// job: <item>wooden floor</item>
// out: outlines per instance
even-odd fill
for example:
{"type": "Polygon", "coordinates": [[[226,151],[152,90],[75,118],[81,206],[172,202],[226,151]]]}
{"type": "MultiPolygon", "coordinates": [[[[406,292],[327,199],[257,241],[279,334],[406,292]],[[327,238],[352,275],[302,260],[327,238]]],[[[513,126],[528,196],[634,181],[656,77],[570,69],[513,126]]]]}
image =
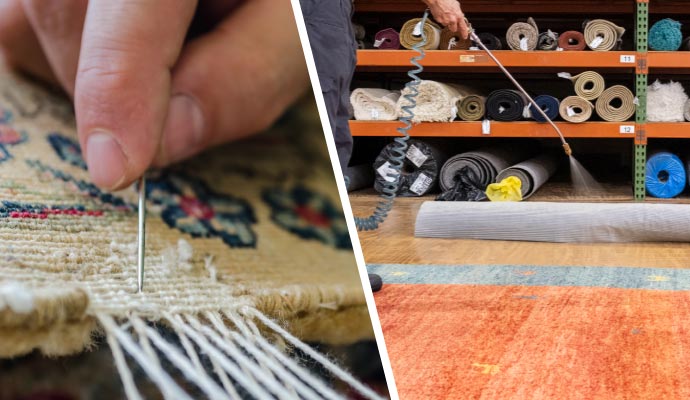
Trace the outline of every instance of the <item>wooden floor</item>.
{"type": "MultiPolygon", "coordinates": [[[[690,244],[666,243],[604,244],[570,244],[442,239],[414,238],[414,226],[417,212],[423,201],[433,199],[434,195],[424,198],[400,198],[396,200],[395,206],[388,219],[378,230],[369,232],[358,232],[366,263],[409,264],[472,264],[485,265],[490,264],[560,266],[612,266],[686,268],[690,267],[690,244]]],[[[370,215],[379,197],[371,191],[351,193],[350,200],[355,216],[370,215]]],[[[632,201],[632,197],[624,191],[610,190],[610,197],[602,196],[597,200],[616,201],[632,201]]],[[[531,200],[554,201],[560,199],[552,193],[563,189],[558,187],[545,191],[541,197],[535,195],[531,200]]],[[[593,200],[570,196],[569,201],[593,200]]],[[[688,202],[685,198],[674,202],[688,202]]]]}

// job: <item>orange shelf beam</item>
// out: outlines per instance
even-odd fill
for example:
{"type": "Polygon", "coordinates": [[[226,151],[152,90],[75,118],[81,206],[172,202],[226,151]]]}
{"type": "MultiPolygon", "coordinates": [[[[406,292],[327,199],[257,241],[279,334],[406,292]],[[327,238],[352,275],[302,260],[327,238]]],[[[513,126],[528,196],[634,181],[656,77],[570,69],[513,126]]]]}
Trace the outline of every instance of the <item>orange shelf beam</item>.
{"type": "MultiPolygon", "coordinates": [[[[635,63],[635,51],[623,52],[564,51],[560,52],[532,51],[526,52],[506,50],[493,52],[505,67],[544,68],[595,68],[614,68],[635,69],[635,63]]],[[[486,67],[497,68],[495,63],[483,51],[439,50],[427,51],[421,64],[426,67],[486,67]]],[[[414,50],[360,50],[356,53],[358,58],[357,67],[410,67],[410,58],[417,54],[414,50]]]]}
{"type": "MultiPolygon", "coordinates": [[[[492,137],[515,138],[557,138],[557,135],[549,124],[525,121],[513,122],[491,122],[490,134],[482,134],[482,122],[461,122],[435,123],[422,123],[414,125],[409,134],[415,137],[492,137]]],[[[566,138],[610,138],[635,139],[634,130],[635,124],[632,120],[624,123],[594,122],[575,124],[562,122],[556,123],[566,138]],[[626,130],[630,133],[620,133],[626,130]]],[[[402,127],[401,123],[397,121],[350,121],[350,128],[353,136],[371,137],[376,136],[400,136],[395,128],[402,127]]],[[[690,131],[690,124],[687,124],[689,133],[690,131]]]]}
{"type": "MultiPolygon", "coordinates": [[[[667,69],[690,69],[690,52],[679,51],[671,52],[666,52],[650,51],[647,56],[648,60],[648,68],[667,69]]],[[[686,71],[676,71],[679,72],[686,72],[690,73],[690,70],[686,71]]]]}
{"type": "Polygon", "coordinates": [[[690,122],[676,122],[672,123],[658,122],[650,122],[646,124],[646,138],[690,138],[690,122]]]}

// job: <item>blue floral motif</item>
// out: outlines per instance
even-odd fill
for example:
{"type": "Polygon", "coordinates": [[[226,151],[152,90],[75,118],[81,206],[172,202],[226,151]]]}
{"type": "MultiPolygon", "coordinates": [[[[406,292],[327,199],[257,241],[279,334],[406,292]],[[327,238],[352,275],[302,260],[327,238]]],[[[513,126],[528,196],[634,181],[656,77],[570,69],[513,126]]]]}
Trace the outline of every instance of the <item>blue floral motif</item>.
{"type": "Polygon", "coordinates": [[[349,234],[343,214],[333,204],[330,200],[321,194],[315,193],[300,185],[296,185],[290,191],[280,188],[275,188],[264,190],[262,198],[270,205],[272,210],[271,217],[276,224],[289,231],[305,239],[315,239],[340,249],[352,249],[349,234]]]}
{"type": "Polygon", "coordinates": [[[12,156],[8,149],[8,146],[16,145],[26,141],[28,136],[27,136],[26,132],[16,130],[9,124],[12,119],[12,115],[10,111],[4,109],[0,109],[0,163],[12,158],[12,156]]]}
{"type": "Polygon", "coordinates": [[[147,197],[154,203],[163,207],[161,215],[168,226],[175,228],[194,237],[218,237],[231,247],[256,247],[257,238],[250,225],[257,223],[251,205],[245,201],[228,195],[215,192],[206,186],[202,181],[177,173],[162,172],[157,176],[147,177],[146,189],[147,197]]]}
{"type": "Polygon", "coordinates": [[[48,135],[48,140],[59,157],[70,164],[86,170],[87,166],[83,158],[81,150],[78,142],[70,138],[64,136],[58,133],[52,133],[48,135]]]}

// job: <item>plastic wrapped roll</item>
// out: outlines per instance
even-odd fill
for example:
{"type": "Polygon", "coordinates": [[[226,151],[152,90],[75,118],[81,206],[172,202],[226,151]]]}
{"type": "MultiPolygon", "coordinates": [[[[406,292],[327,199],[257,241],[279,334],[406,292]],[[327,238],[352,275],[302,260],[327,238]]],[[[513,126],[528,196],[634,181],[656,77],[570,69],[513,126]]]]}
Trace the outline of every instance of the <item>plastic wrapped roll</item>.
{"type": "Polygon", "coordinates": [[[397,120],[398,116],[396,108],[397,102],[400,96],[400,92],[376,88],[358,88],[353,91],[350,97],[350,101],[354,110],[354,117],[358,120],[388,120],[390,121],[397,120]]]}
{"type": "MultiPolygon", "coordinates": [[[[438,181],[440,170],[446,159],[443,153],[435,147],[425,142],[417,140],[410,140],[408,148],[401,173],[398,195],[405,197],[412,197],[425,195],[435,189],[438,181]]],[[[390,161],[393,156],[392,150],[394,149],[396,143],[391,143],[382,149],[374,164],[374,168],[376,172],[374,187],[378,192],[382,191],[386,179],[390,181],[395,178],[390,177],[390,161]]]]}
{"type": "MultiPolygon", "coordinates": [[[[473,91],[461,85],[449,84],[427,80],[423,80],[416,86],[419,93],[416,100],[417,104],[415,108],[413,122],[446,122],[451,121],[456,118],[457,113],[456,102],[473,91]]],[[[412,91],[409,87],[402,90],[402,95],[399,99],[396,106],[398,116],[405,116],[402,107],[409,104],[408,100],[404,96],[412,91]]]]}
{"type": "Polygon", "coordinates": [[[472,44],[471,40],[467,39],[463,39],[458,33],[453,32],[446,26],[441,32],[439,50],[468,50],[472,44]]]}
{"type": "Polygon", "coordinates": [[[552,155],[545,154],[519,163],[501,171],[496,178],[496,183],[512,176],[518,178],[522,182],[521,189],[523,200],[528,198],[534,194],[537,190],[551,178],[555,172],[557,167],[557,159],[552,155]]]}
{"type": "MultiPolygon", "coordinates": [[[[555,120],[559,115],[559,108],[560,104],[558,99],[552,96],[546,95],[541,95],[534,98],[535,103],[537,103],[544,112],[551,120],[555,120]]],[[[546,122],[543,116],[538,111],[534,110],[534,106],[531,104],[529,104],[529,108],[532,119],[539,122],[546,122]]]]}
{"type": "Polygon", "coordinates": [[[538,50],[549,51],[556,50],[559,46],[558,34],[549,30],[550,31],[540,33],[539,35],[537,47],[538,50]]]}
{"type": "Polygon", "coordinates": [[[659,21],[654,24],[649,31],[648,41],[650,49],[658,51],[675,51],[680,48],[683,39],[681,29],[681,23],[672,19],[667,18],[659,21]]]}
{"type": "Polygon", "coordinates": [[[464,97],[456,103],[459,118],[464,121],[478,121],[485,115],[485,106],[486,98],[479,95],[469,95],[464,97]]]}
{"type": "Polygon", "coordinates": [[[601,19],[597,19],[589,22],[584,29],[584,35],[587,46],[594,51],[609,51],[620,45],[625,29],[616,25],[609,21],[601,19]]]}
{"type": "Polygon", "coordinates": [[[496,36],[490,33],[481,33],[477,34],[478,37],[485,46],[490,50],[503,50],[503,45],[500,39],[496,36]]]}
{"type": "Polygon", "coordinates": [[[685,121],[686,104],[688,100],[688,96],[683,87],[679,82],[662,83],[658,80],[648,86],[647,95],[647,121],[652,122],[681,122],[685,121]]]}
{"type": "Polygon", "coordinates": [[[360,165],[348,167],[345,173],[346,177],[348,178],[349,184],[347,188],[348,192],[359,190],[372,187],[374,183],[374,171],[371,164],[360,164],[360,165]]]}
{"type": "Polygon", "coordinates": [[[596,102],[596,111],[599,116],[606,121],[613,122],[620,122],[625,121],[634,115],[636,107],[634,103],[634,95],[627,87],[620,85],[615,85],[605,90],[596,102]],[[614,103],[620,103],[620,106],[619,106],[614,103]]]}
{"type": "Polygon", "coordinates": [[[559,41],[558,46],[565,51],[581,51],[585,49],[586,45],[584,36],[581,32],[575,31],[568,31],[563,33],[559,37],[559,41]]]}
{"type": "Polygon", "coordinates": [[[539,35],[539,31],[534,19],[530,18],[526,23],[522,22],[515,23],[511,25],[506,34],[506,40],[508,45],[512,50],[523,51],[528,51],[535,50],[537,46],[539,35]]]}
{"type": "Polygon", "coordinates": [[[527,152],[522,149],[507,149],[489,148],[470,152],[461,153],[448,159],[441,169],[439,183],[442,190],[447,191],[454,187],[457,175],[464,167],[470,168],[476,177],[481,189],[485,190],[488,185],[494,182],[499,172],[518,162],[523,160],[528,157],[527,152]]]}
{"type": "Polygon", "coordinates": [[[561,101],[559,111],[560,116],[566,121],[574,123],[580,123],[585,122],[591,118],[594,107],[589,101],[577,96],[569,96],[561,101]]]}
{"type": "Polygon", "coordinates": [[[525,108],[527,101],[522,94],[522,93],[516,90],[501,89],[493,91],[488,97],[486,101],[486,113],[489,118],[498,121],[514,121],[522,119],[525,113],[525,108]]]}
{"type": "Polygon", "coordinates": [[[572,77],[572,80],[576,94],[581,97],[587,100],[594,100],[601,96],[605,89],[605,82],[603,77],[595,71],[587,71],[572,77]]]}
{"type": "Polygon", "coordinates": [[[428,20],[424,25],[423,29],[420,24],[422,20],[421,18],[416,18],[408,21],[404,24],[400,32],[400,42],[403,47],[407,49],[411,49],[417,44],[422,42],[421,28],[427,38],[426,43],[423,47],[424,50],[434,50],[439,49],[441,29],[437,24],[428,20]]]}
{"type": "Polygon", "coordinates": [[[396,50],[400,48],[400,35],[395,29],[387,28],[379,31],[375,34],[373,47],[378,49],[385,50],[396,50]]]}
{"type": "Polygon", "coordinates": [[[645,186],[649,194],[654,197],[661,198],[672,198],[682,193],[685,187],[687,179],[685,166],[679,157],[671,153],[665,152],[659,152],[649,156],[646,165],[645,186]]]}

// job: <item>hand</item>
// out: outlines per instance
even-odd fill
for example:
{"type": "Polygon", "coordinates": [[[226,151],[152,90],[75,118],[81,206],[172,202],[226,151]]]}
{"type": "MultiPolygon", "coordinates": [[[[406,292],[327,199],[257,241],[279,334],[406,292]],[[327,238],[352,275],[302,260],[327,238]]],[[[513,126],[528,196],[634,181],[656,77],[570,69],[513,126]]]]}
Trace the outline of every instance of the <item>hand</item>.
{"type": "Polygon", "coordinates": [[[453,32],[460,33],[463,39],[468,39],[469,35],[469,28],[465,19],[464,13],[462,12],[460,4],[457,0],[423,0],[428,6],[435,20],[447,27],[453,32]]]}
{"type": "Polygon", "coordinates": [[[173,0],[159,1],[137,0],[74,0],[54,1],[32,0],[5,0],[0,3],[0,45],[9,64],[47,80],[58,83],[74,100],[79,138],[93,182],[104,189],[120,189],[134,181],[151,165],[162,166],[191,156],[210,146],[256,133],[269,126],[308,86],[306,67],[290,4],[287,0],[230,1],[226,0],[173,0]],[[195,12],[203,34],[186,41],[195,12]]]}

